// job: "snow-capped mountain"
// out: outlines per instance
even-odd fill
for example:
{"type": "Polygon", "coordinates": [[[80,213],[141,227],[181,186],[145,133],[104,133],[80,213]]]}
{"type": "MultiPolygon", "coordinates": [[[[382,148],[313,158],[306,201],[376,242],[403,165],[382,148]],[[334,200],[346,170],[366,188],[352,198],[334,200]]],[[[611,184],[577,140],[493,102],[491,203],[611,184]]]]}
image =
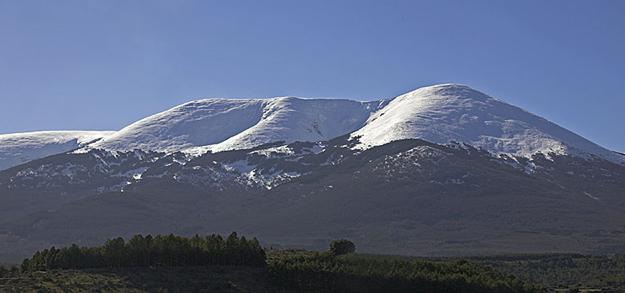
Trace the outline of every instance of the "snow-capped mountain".
{"type": "Polygon", "coordinates": [[[356,240],[363,251],[437,255],[494,253],[591,252],[625,252],[625,156],[603,148],[547,120],[462,85],[448,84],[422,88],[390,100],[366,102],[330,99],[277,98],[240,100],[206,99],[187,103],[141,120],[117,132],[25,134],[0,136],[0,153],[17,165],[0,173],[0,259],[26,255],[39,248],[58,244],[99,242],[108,237],[141,233],[206,233],[234,231],[247,232],[277,243],[314,248],[330,239],[345,237],[356,240]]]}
{"type": "Polygon", "coordinates": [[[616,153],[603,148],[592,142],[547,120],[497,99],[488,96],[467,86],[454,84],[442,84],[418,89],[395,98],[385,107],[373,115],[362,128],[352,133],[352,137],[359,137],[362,148],[381,145],[397,140],[417,138],[436,143],[445,144],[453,141],[465,143],[498,154],[506,154],[529,158],[536,153],[561,155],[568,154],[587,156],[592,155],[618,162],[625,162],[624,157],[616,153]]]}
{"type": "Polygon", "coordinates": [[[113,134],[113,132],[107,131],[44,131],[42,132],[35,132],[8,134],[0,135],[0,171],[35,159],[65,152],[82,147],[109,135],[113,134]]]}
{"type": "Polygon", "coordinates": [[[568,154],[589,157],[595,156],[615,162],[625,163],[625,157],[602,147],[545,119],[463,85],[445,84],[421,88],[390,100],[366,102],[334,99],[305,99],[290,97],[283,97],[267,99],[207,99],[190,102],[143,119],[91,145],[90,148],[120,151],[139,149],[146,151],[170,152],[183,151],[194,154],[250,148],[273,142],[324,141],[346,134],[360,138],[361,144],[357,147],[362,149],[402,139],[421,139],[436,143],[458,142],[474,146],[497,155],[503,154],[528,158],[537,153],[549,154],[568,154]]]}
{"type": "Polygon", "coordinates": [[[349,133],[361,127],[371,114],[381,106],[384,102],[360,102],[348,100],[318,99],[305,99],[290,97],[280,97],[269,99],[251,99],[247,100],[209,99],[195,101],[184,104],[141,120],[94,144],[90,147],[109,150],[126,151],[137,149],[152,151],[172,152],[186,150],[191,152],[220,151],[234,149],[243,149],[278,141],[290,142],[299,141],[323,141],[349,133]]]}

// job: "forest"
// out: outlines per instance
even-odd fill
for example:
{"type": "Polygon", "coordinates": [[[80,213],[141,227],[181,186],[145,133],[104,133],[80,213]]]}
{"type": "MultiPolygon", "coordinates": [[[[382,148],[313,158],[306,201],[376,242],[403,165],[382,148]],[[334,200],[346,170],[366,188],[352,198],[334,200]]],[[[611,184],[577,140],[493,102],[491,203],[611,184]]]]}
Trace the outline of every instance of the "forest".
{"type": "MultiPolygon", "coordinates": [[[[278,289],[291,290],[298,292],[404,292],[409,291],[444,292],[538,292],[538,287],[531,286],[487,267],[465,261],[438,262],[379,257],[355,254],[356,245],[348,240],[336,240],[330,243],[327,251],[317,252],[290,250],[265,251],[256,238],[249,239],[234,232],[228,236],[210,235],[202,237],[198,235],[188,238],[172,235],[137,235],[126,241],[121,238],[110,239],[100,246],[82,247],[75,245],[59,248],[53,247],[36,252],[31,258],[24,260],[19,269],[1,271],[4,275],[16,277],[27,275],[35,279],[43,271],[55,272],[73,270],[91,272],[95,269],[124,270],[131,268],[148,268],[154,271],[171,268],[226,267],[230,270],[234,268],[244,271],[248,268],[259,268],[267,286],[278,289]]],[[[188,280],[176,286],[188,286],[188,280]]]]}
{"type": "Polygon", "coordinates": [[[625,258],[621,256],[588,256],[572,254],[523,255],[461,258],[424,258],[356,253],[356,244],[344,239],[332,241],[327,251],[285,250],[264,249],[257,238],[247,238],[234,232],[225,237],[215,235],[184,237],[172,235],[137,235],[127,240],[120,238],[111,239],[99,246],[81,247],[74,245],[58,248],[53,247],[38,251],[19,266],[0,267],[0,292],[44,291],[77,292],[94,289],[115,292],[194,291],[229,292],[491,292],[511,293],[520,292],[577,292],[576,290],[600,290],[595,292],[621,292],[625,287],[625,258]]]}
{"type": "Polygon", "coordinates": [[[283,251],[270,254],[268,271],[270,277],[274,283],[301,291],[324,292],[479,292],[540,292],[541,288],[523,282],[510,275],[503,274],[489,267],[462,260],[441,262],[417,259],[410,260],[394,257],[353,254],[336,255],[326,252],[292,251],[283,251]]]}
{"type": "Polygon", "coordinates": [[[257,239],[247,240],[244,236],[240,237],[234,232],[225,239],[219,235],[211,235],[204,237],[196,236],[188,238],[172,235],[160,236],[149,236],[136,235],[126,242],[121,238],[117,238],[106,241],[103,246],[87,247],[79,247],[75,245],[58,249],[54,247],[37,252],[29,259],[24,260],[21,266],[21,271],[36,271],[60,269],[107,268],[134,267],[169,266],[243,265],[248,266],[264,266],[266,258],[264,250],[257,239]]]}

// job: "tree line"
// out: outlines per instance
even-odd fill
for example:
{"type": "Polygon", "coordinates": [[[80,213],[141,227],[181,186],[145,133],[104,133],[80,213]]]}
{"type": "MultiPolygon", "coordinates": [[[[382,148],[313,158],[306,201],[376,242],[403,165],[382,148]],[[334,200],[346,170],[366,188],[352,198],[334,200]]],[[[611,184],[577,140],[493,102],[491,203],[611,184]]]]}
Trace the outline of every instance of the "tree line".
{"type": "MultiPolygon", "coordinates": [[[[540,292],[540,288],[523,282],[510,275],[500,273],[489,267],[465,260],[451,261],[436,261],[421,259],[407,259],[390,256],[378,256],[355,254],[356,246],[349,240],[334,240],[326,252],[319,252],[284,250],[270,251],[268,257],[256,238],[250,240],[233,233],[224,239],[218,235],[211,235],[204,237],[196,236],[189,238],[171,235],[163,236],[147,236],[137,235],[126,241],[120,237],[106,241],[103,246],[89,247],[81,247],[74,245],[58,249],[54,247],[37,252],[29,259],[24,260],[21,267],[22,273],[45,270],[66,269],[176,266],[200,266],[219,265],[263,267],[267,281],[277,287],[299,291],[331,292],[433,292],[500,293],[519,293],[540,292]]],[[[9,272],[0,270],[0,274],[9,275],[9,272]]]]}
{"type": "Polygon", "coordinates": [[[68,247],[58,248],[53,247],[36,252],[30,259],[25,259],[21,266],[22,272],[59,269],[108,268],[162,266],[192,266],[215,265],[252,266],[266,266],[266,253],[256,238],[249,240],[233,232],[225,239],[221,236],[215,234],[203,237],[197,235],[190,238],[172,235],[143,236],[137,234],[127,241],[122,238],[118,238],[107,240],[104,245],[93,247],[80,247],[74,244],[68,247]]]}
{"type": "Polygon", "coordinates": [[[542,292],[540,288],[520,281],[512,276],[502,274],[491,269],[468,261],[438,262],[423,260],[405,260],[392,257],[359,255],[348,253],[346,255],[336,254],[331,247],[329,252],[288,251],[271,254],[267,267],[271,281],[277,286],[303,291],[326,292],[452,292],[479,293],[519,293],[542,292]]]}

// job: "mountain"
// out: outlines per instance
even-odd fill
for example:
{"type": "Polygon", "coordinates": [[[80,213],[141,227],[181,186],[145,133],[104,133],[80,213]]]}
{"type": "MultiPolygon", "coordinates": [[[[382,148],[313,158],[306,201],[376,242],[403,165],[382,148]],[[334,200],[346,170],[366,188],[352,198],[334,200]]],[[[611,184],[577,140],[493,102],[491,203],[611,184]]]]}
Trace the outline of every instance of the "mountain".
{"type": "Polygon", "coordinates": [[[400,96],[394,99],[385,107],[370,118],[364,127],[351,134],[355,137],[359,137],[363,147],[383,145],[396,140],[417,138],[436,143],[444,144],[455,141],[464,143],[487,150],[495,154],[505,154],[529,158],[536,153],[549,154],[569,154],[585,156],[596,156],[617,162],[625,163],[622,155],[605,149],[592,142],[545,119],[496,99],[463,85],[446,84],[422,88],[400,96]]]}
{"type": "Polygon", "coordinates": [[[362,102],[335,100],[284,98],[245,100],[201,100],[188,103],[140,121],[83,148],[38,159],[0,171],[0,259],[16,258],[51,245],[98,243],[108,237],[141,233],[226,233],[235,230],[267,240],[266,245],[313,248],[326,247],[328,239],[347,238],[354,240],[362,251],[420,255],[450,255],[555,252],[625,253],[625,165],[622,155],[607,150],[544,119],[462,85],[441,85],[423,88],[388,101],[362,102]]]}
{"type": "Polygon", "coordinates": [[[280,98],[239,100],[209,99],[193,101],[141,120],[94,144],[92,148],[129,151],[136,149],[155,151],[173,152],[198,147],[195,151],[243,149],[278,141],[290,142],[297,141],[323,141],[349,133],[361,127],[373,111],[377,110],[384,102],[361,102],[346,100],[318,99],[303,99],[291,97],[278,97],[280,98]]]}
{"type": "Polygon", "coordinates": [[[0,135],[0,171],[35,159],[65,152],[85,146],[106,136],[113,134],[113,132],[101,131],[45,131],[43,132],[35,132],[8,134],[0,135]]]}
{"type": "Polygon", "coordinates": [[[359,149],[381,145],[392,141],[404,139],[421,139],[436,143],[462,142],[494,153],[529,158],[536,153],[549,154],[568,154],[580,156],[596,156],[616,162],[625,163],[622,155],[605,149],[590,141],[547,120],[463,85],[453,84],[443,84],[418,89],[390,100],[366,102],[331,99],[306,99],[291,97],[282,97],[266,99],[207,99],[190,102],[143,119],[95,143],[90,147],[118,151],[130,151],[136,149],[147,151],[171,152],[182,151],[196,154],[211,151],[246,149],[273,142],[324,141],[347,134],[360,139],[359,149]]]}

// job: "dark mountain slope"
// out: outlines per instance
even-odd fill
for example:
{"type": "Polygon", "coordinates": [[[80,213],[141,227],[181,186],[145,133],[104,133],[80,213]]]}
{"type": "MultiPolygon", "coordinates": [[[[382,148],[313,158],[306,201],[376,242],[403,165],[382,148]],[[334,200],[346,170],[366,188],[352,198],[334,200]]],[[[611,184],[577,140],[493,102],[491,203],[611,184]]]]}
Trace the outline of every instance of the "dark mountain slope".
{"type": "Polygon", "coordinates": [[[82,154],[66,154],[35,161],[0,173],[1,201],[11,201],[13,208],[41,200],[38,204],[3,217],[2,257],[27,255],[37,248],[71,243],[88,244],[119,235],[126,236],[138,233],[174,233],[185,234],[239,231],[265,239],[267,244],[314,248],[323,248],[329,239],[346,237],[354,240],[363,251],[426,255],[454,255],[535,252],[625,252],[625,168],[609,161],[568,156],[536,156],[531,160],[508,157],[498,157],[462,144],[439,145],[417,140],[403,140],[362,151],[349,148],[354,142],[343,137],[324,143],[271,144],[251,149],[187,157],[180,153],[170,154],[141,152],[119,153],[112,155],[99,151],[82,154]],[[30,172],[34,170],[58,170],[57,165],[69,163],[76,172],[64,175],[60,172],[30,172]],[[26,184],[34,177],[40,185],[26,184]],[[140,177],[132,170],[141,170],[140,177]]]}

